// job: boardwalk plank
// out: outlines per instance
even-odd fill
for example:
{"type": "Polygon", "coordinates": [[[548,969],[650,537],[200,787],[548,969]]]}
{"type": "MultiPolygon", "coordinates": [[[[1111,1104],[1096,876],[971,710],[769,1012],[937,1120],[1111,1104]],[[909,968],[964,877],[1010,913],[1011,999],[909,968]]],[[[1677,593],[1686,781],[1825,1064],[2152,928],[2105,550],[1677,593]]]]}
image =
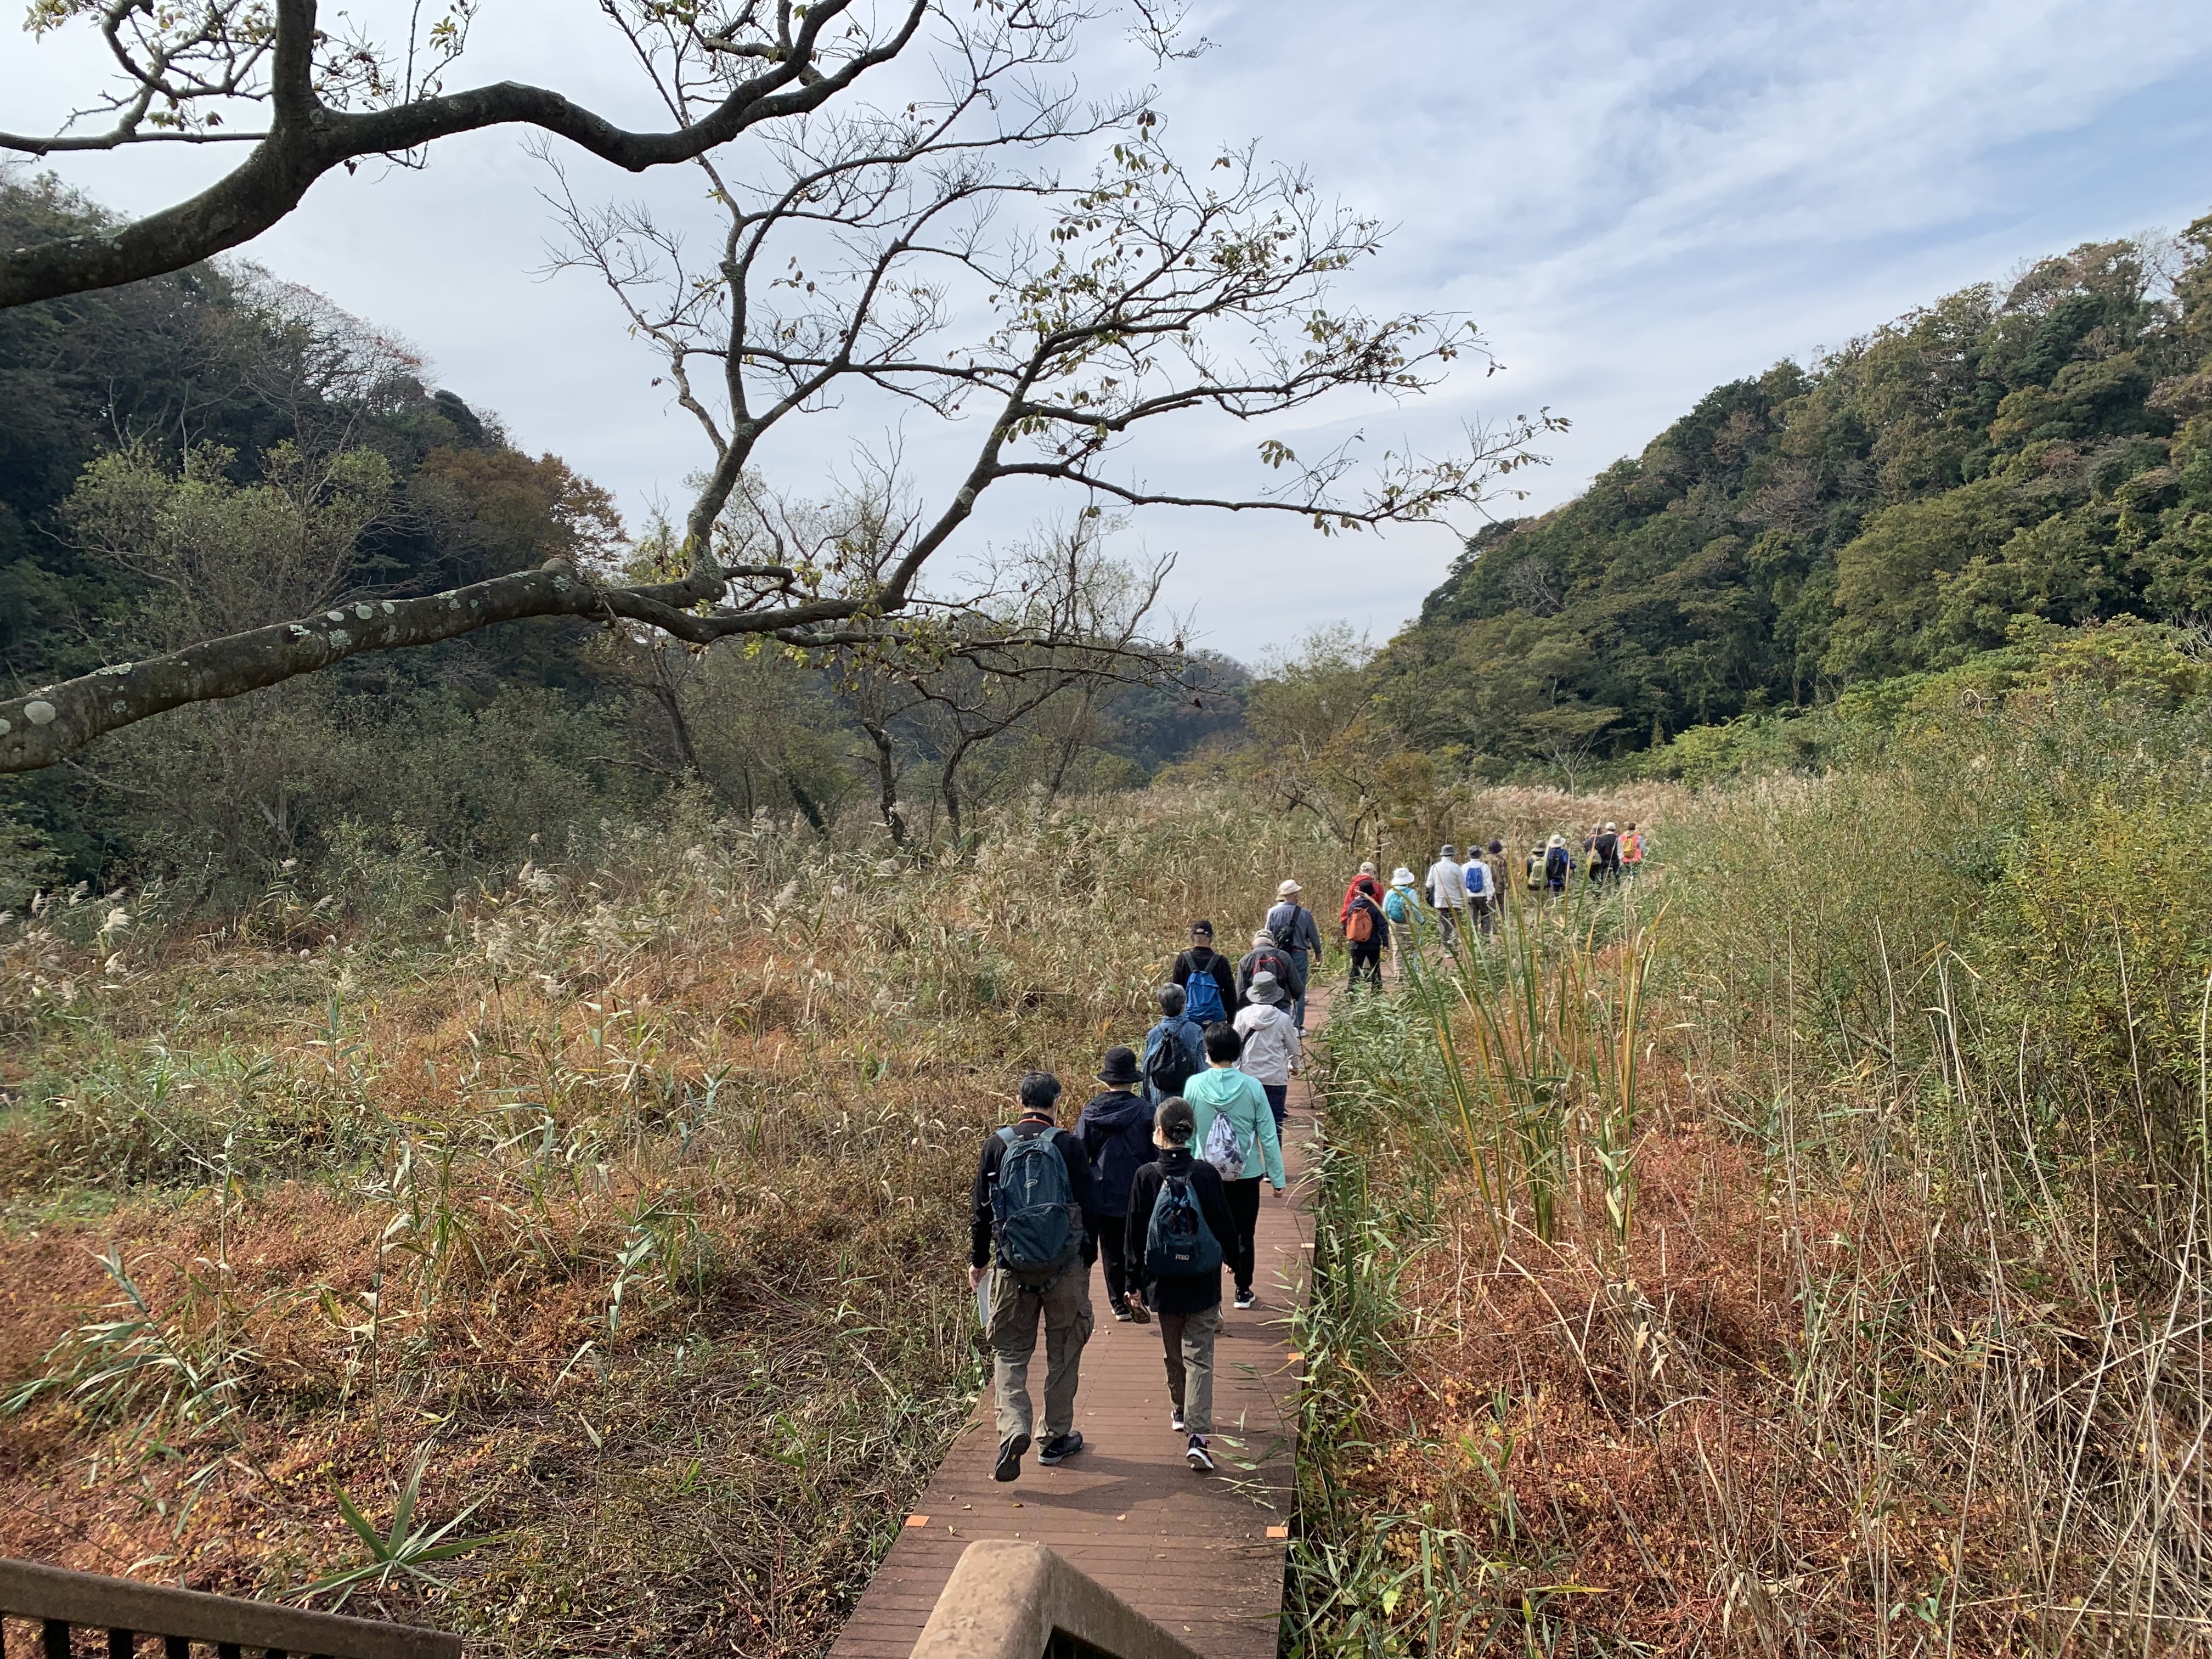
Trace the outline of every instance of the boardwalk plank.
{"type": "MultiPolygon", "coordinates": [[[[988,1392],[914,1511],[928,1522],[902,1528],[830,1652],[830,1659],[905,1659],[965,1546],[981,1538],[1042,1541],[1209,1659],[1272,1659],[1276,1650],[1287,1540],[1266,1534],[1289,1520],[1300,1364],[1292,1352],[1291,1320],[1304,1298],[1311,1232],[1297,1177],[1312,1106],[1303,1079],[1291,1088],[1285,1161],[1294,1182],[1285,1202],[1263,1200],[1257,1237],[1259,1309],[1241,1313],[1227,1307],[1217,1352],[1215,1474],[1199,1476],[1183,1461],[1183,1437],[1172,1434],[1159,1329],[1112,1321],[1098,1268],[1091,1287],[1099,1324],[1084,1354],[1076,1419],[1087,1449],[1070,1462],[1049,1469],[1026,1456],[1019,1481],[1001,1486],[991,1478],[996,1447],[988,1392]]],[[[1315,995],[1308,1023],[1317,1030],[1328,999],[1315,995]]],[[[1031,1388],[1042,1382],[1042,1342],[1031,1388]]]]}

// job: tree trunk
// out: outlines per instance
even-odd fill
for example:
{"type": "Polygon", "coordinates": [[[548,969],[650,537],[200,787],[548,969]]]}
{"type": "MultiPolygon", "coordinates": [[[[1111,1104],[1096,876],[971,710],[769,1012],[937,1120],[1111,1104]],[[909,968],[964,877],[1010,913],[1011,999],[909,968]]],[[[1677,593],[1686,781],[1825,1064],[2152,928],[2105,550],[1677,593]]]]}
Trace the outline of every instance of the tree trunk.
{"type": "Polygon", "coordinates": [[[876,747],[880,816],[895,848],[904,850],[908,844],[908,831],[897,802],[898,777],[894,745],[886,728],[878,722],[863,720],[863,726],[876,747]]]}

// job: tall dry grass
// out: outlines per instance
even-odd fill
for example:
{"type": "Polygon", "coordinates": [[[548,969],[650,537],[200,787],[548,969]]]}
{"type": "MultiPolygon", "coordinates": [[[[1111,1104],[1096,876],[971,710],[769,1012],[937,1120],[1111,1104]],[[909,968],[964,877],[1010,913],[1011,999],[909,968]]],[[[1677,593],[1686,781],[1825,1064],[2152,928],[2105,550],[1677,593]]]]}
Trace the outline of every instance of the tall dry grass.
{"type": "MultiPolygon", "coordinates": [[[[1300,1651],[1844,1654],[2178,1653],[2212,1647],[2206,1544],[2205,897],[2160,875],[2207,817],[2199,718],[2085,697],[1965,717],[1906,738],[1875,765],[1826,778],[1762,781],[1688,802],[1662,820],[1650,901],[1661,900],[1623,1227],[1589,1179],[1597,1136],[1547,1230],[1534,1186],[1494,1178],[1452,1146],[1526,1147],[1533,1091],[1517,1058],[1559,1043],[1551,1012],[1522,1012],[1504,1065],[1468,1059],[1491,1042],[1480,983],[1462,975],[1441,1024],[1418,983],[1357,1012],[1329,1034],[1332,1146],[1315,1347],[1332,1357],[1313,1400],[1328,1453],[1310,1470],[1296,1583],[1300,1651]]],[[[1634,957],[1598,908],[1583,913],[1588,941],[1553,957],[1544,1009],[1578,1006],[1594,1039],[1615,1031],[1634,957]]]]}
{"type": "Polygon", "coordinates": [[[494,1540],[351,1601],[466,1632],[490,1651],[818,1652],[967,1411],[978,1381],[965,1271],[967,1188],[981,1136],[1004,1119],[1023,1068],[1058,1070],[1077,1104],[1105,1046],[1137,1037],[1152,1018],[1146,996],[1195,914],[1253,927],[1285,873],[1325,890],[1333,863],[1296,824],[1257,823],[1229,798],[1161,793],[1004,814],[967,861],[922,866],[769,823],[726,823],[687,811],[656,826],[623,826],[457,895],[422,848],[357,852],[324,892],[278,878],[252,910],[219,927],[164,923],[160,894],[64,898],[1,931],[0,1395],[0,1552],[253,1594],[287,1595],[362,1560],[339,1493],[382,1531],[415,1476],[424,1528],[481,1500],[463,1531],[494,1540]]]}

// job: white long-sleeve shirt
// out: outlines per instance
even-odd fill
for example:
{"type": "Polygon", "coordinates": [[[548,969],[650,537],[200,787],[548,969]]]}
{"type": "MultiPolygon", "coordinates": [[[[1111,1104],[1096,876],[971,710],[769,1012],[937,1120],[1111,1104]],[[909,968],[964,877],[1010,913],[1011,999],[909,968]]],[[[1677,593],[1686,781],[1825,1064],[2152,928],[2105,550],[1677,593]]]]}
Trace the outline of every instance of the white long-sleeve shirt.
{"type": "Polygon", "coordinates": [[[1237,1067],[1265,1085],[1283,1086],[1288,1084],[1292,1066],[1297,1063],[1301,1054],[1299,1036],[1293,1020],[1279,1005],[1250,1004],[1238,1012],[1233,1024],[1245,1042],[1237,1067]]]}
{"type": "Polygon", "coordinates": [[[1465,908],[1468,902],[1463,869],[1455,860],[1440,858],[1427,872],[1427,883],[1434,906],[1437,908],[1465,908]]]}

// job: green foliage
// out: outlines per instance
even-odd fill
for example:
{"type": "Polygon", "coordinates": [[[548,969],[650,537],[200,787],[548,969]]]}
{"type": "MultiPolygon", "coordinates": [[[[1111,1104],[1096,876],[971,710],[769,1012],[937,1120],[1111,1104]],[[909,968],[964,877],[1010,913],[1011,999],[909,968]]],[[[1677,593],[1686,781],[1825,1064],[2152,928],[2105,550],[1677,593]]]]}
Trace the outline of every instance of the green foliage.
{"type": "MultiPolygon", "coordinates": [[[[1379,684],[1395,723],[1417,746],[1460,745],[1490,769],[1543,768],[1661,744],[1684,730],[1803,708],[1886,677],[1946,669],[2017,639],[2024,628],[2127,616],[2158,621],[2196,615],[2212,594],[2212,233],[2202,220],[2183,238],[2180,269],[2168,283],[2137,243],[2089,244],[2036,264],[2008,289],[1968,288],[1856,340],[1806,370],[1790,363],[1715,390],[1635,459],[1615,463],[1578,500],[1540,519],[1495,525],[1477,537],[1383,663],[1379,684]]],[[[1674,763],[1692,776],[1711,759],[1680,753],[1674,763]]]]}

